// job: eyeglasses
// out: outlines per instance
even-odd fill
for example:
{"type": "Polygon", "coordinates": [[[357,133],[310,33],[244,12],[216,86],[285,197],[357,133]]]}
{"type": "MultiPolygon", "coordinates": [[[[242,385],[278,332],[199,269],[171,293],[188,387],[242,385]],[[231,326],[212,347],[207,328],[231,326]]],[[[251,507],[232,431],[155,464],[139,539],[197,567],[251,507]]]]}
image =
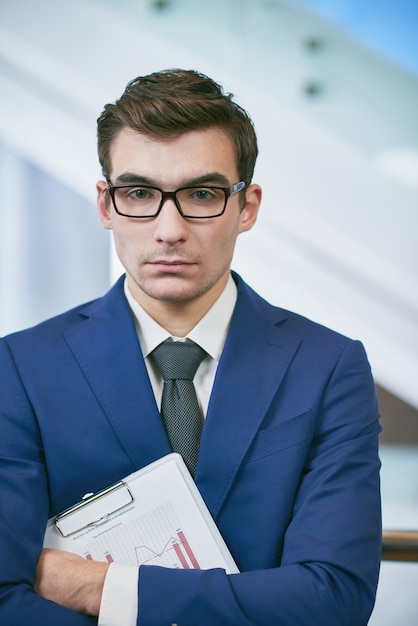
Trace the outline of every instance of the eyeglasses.
{"type": "Polygon", "coordinates": [[[158,215],[167,199],[172,199],[183,218],[204,219],[220,216],[224,213],[229,197],[243,190],[246,185],[243,180],[229,187],[200,186],[184,187],[171,192],[145,185],[120,185],[116,186],[108,184],[107,188],[111,198],[115,211],[120,215],[132,218],[150,218],[158,215]]]}

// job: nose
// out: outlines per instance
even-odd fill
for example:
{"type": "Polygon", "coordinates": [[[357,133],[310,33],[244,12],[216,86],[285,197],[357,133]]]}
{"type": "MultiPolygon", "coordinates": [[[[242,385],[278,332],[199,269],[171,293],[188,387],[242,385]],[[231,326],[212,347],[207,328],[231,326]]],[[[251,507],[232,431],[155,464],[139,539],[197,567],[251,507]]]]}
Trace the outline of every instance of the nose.
{"type": "Polygon", "coordinates": [[[156,217],[154,222],[155,226],[154,233],[154,238],[158,241],[174,244],[187,239],[188,233],[187,222],[181,215],[173,199],[167,197],[159,213],[156,217]]]}

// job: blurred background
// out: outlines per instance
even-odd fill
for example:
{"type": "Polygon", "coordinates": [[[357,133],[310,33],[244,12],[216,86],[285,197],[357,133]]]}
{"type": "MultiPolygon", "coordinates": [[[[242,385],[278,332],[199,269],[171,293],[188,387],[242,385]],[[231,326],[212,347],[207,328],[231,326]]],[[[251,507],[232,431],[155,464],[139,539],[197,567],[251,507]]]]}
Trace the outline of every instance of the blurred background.
{"type": "MultiPolygon", "coordinates": [[[[259,137],[260,153],[255,179],[264,189],[263,207],[256,228],[239,239],[233,266],[265,297],[277,305],[289,308],[364,342],[376,379],[382,415],[382,486],[385,529],[418,530],[418,2],[414,0],[141,0],[0,0],[0,336],[18,330],[104,293],[121,271],[108,234],[100,228],[95,209],[95,183],[101,176],[96,156],[95,122],[105,103],[116,100],[131,77],[170,67],[196,68],[222,83],[252,115],[259,137]]],[[[371,622],[374,626],[412,626],[418,623],[418,563],[384,561],[376,606],[371,622]]]]}

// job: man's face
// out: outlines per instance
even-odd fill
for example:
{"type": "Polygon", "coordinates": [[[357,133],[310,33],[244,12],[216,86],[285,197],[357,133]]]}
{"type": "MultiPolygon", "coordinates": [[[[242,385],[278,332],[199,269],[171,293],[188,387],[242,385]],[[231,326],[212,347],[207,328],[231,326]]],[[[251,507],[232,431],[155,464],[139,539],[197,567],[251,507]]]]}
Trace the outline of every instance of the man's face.
{"type": "MultiPolygon", "coordinates": [[[[160,303],[201,302],[207,310],[219,296],[227,282],[237,234],[251,229],[256,219],[261,193],[258,185],[251,185],[246,191],[247,203],[242,211],[240,193],[230,197],[224,214],[218,217],[205,219],[182,218],[172,199],[167,199],[158,217],[137,219],[118,215],[110,202],[106,202],[104,191],[107,185],[102,181],[97,184],[99,213],[103,226],[113,231],[117,254],[126,271],[129,288],[136,299],[148,311],[160,303]]],[[[166,140],[157,140],[124,127],[113,143],[110,152],[112,168],[110,178],[112,185],[142,183],[169,191],[186,186],[192,186],[204,176],[206,185],[227,187],[239,181],[233,144],[227,134],[219,129],[191,131],[166,140]]]]}

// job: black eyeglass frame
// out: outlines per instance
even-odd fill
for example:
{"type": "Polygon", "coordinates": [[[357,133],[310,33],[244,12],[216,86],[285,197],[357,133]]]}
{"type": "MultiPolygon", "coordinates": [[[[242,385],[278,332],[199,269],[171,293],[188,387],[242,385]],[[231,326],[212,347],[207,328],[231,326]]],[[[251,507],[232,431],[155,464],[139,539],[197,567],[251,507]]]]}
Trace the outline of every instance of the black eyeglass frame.
{"type": "Polygon", "coordinates": [[[179,188],[174,191],[165,191],[160,188],[148,185],[144,185],[140,184],[136,185],[129,184],[121,185],[111,185],[108,181],[107,186],[107,190],[111,198],[114,209],[119,215],[135,219],[147,219],[156,217],[161,211],[166,200],[172,198],[178,211],[183,218],[196,219],[209,219],[223,215],[225,211],[229,197],[245,189],[247,184],[242,180],[228,187],[222,187],[206,185],[192,186],[187,186],[179,188]],[[225,202],[222,211],[214,215],[204,216],[189,215],[183,212],[177,198],[177,193],[186,189],[216,189],[224,192],[225,198],[225,202]],[[115,193],[117,189],[130,188],[134,189],[136,187],[143,189],[152,189],[160,192],[162,196],[158,209],[154,214],[148,215],[130,215],[122,212],[117,208],[115,200],[115,193]]]}

